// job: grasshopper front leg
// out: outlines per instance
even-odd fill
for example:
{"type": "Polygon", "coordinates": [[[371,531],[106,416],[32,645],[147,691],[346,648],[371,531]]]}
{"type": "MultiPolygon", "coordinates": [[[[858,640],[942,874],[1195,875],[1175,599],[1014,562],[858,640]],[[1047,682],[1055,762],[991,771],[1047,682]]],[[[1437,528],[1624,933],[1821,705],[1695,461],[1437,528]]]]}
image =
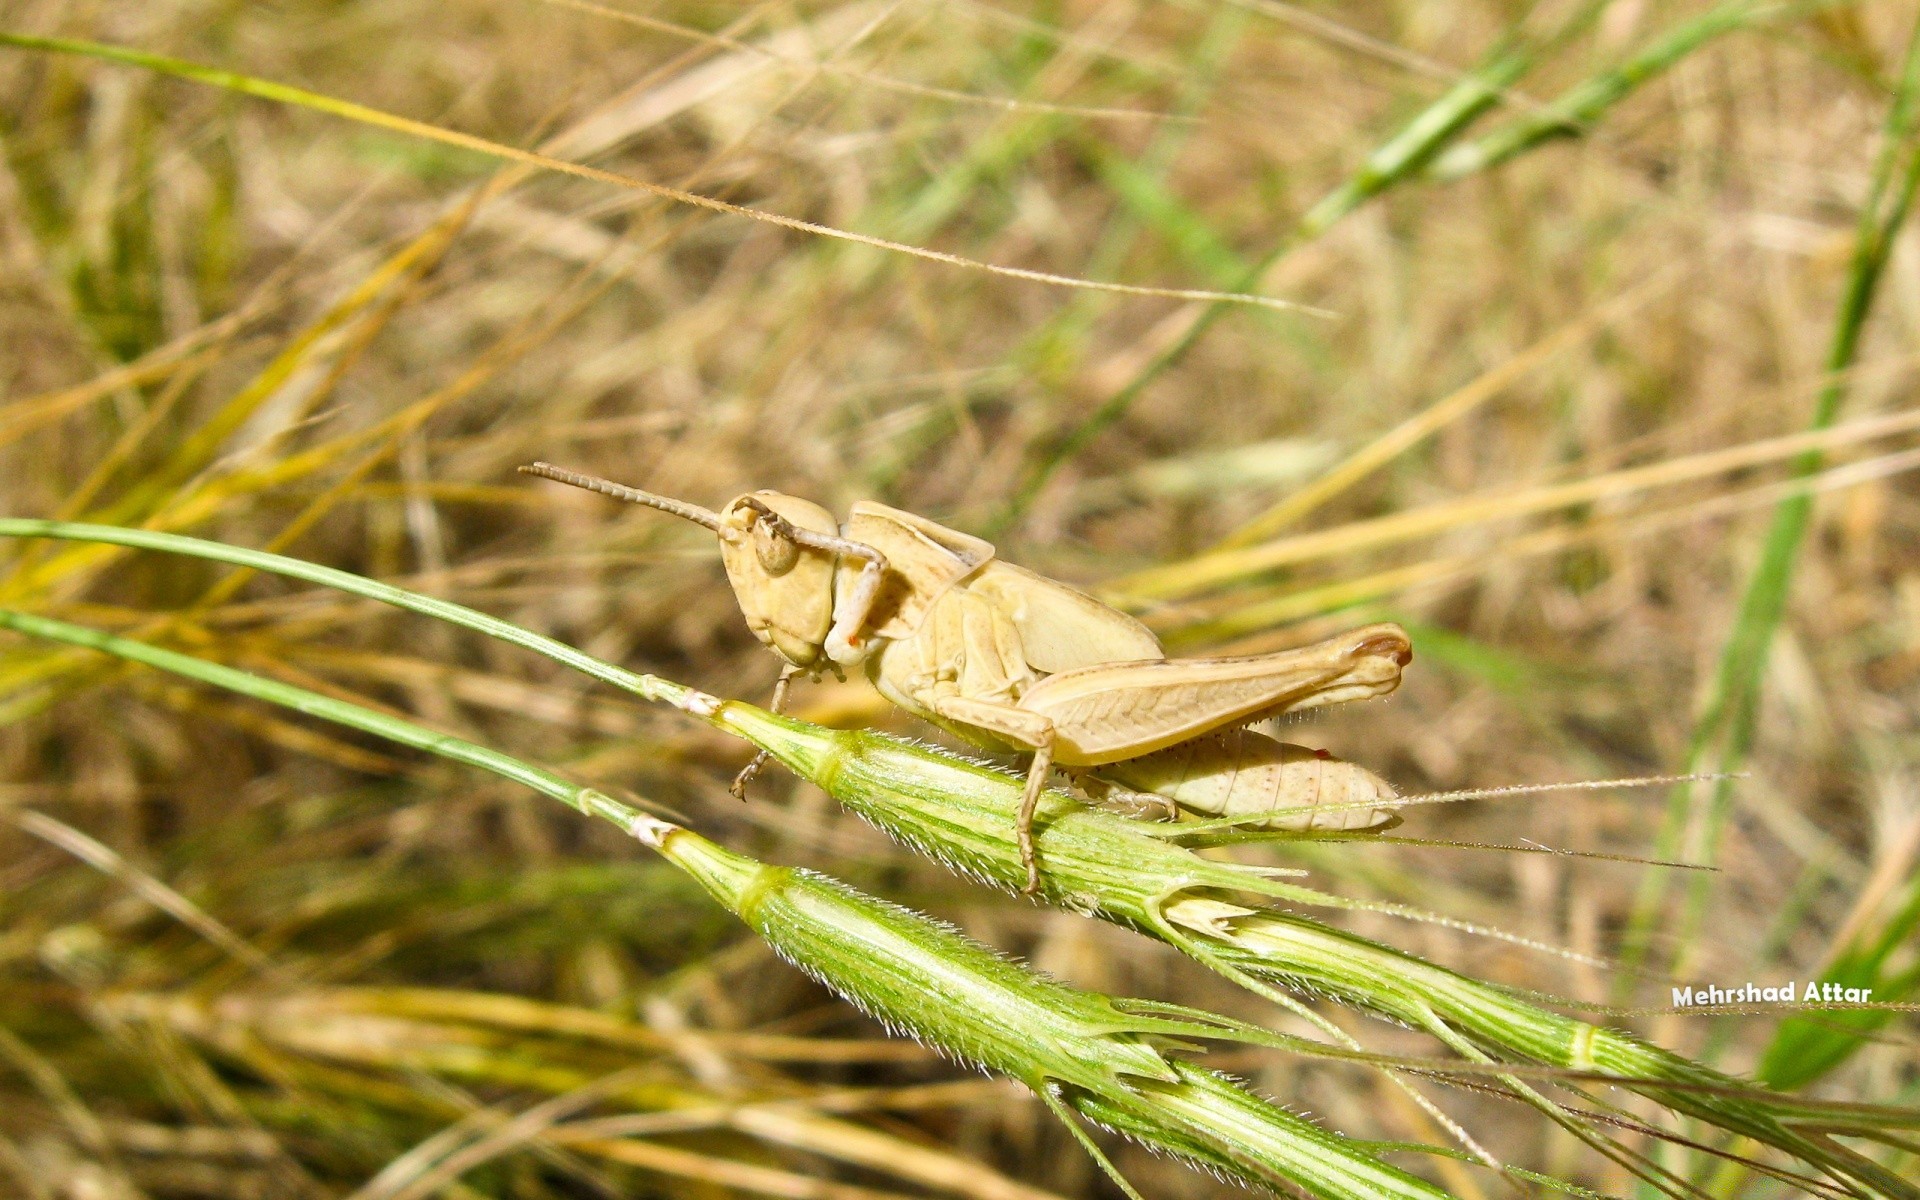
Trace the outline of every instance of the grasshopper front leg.
{"type": "MultiPolygon", "coordinates": [[[[770,752],[760,749],[729,785],[729,791],[735,798],[744,802],[746,798],[746,789],[770,759],[770,752]]],[[[775,685],[768,709],[775,714],[783,714],[793,678],[801,673],[801,668],[790,665],[784,667],[775,685]]]]}

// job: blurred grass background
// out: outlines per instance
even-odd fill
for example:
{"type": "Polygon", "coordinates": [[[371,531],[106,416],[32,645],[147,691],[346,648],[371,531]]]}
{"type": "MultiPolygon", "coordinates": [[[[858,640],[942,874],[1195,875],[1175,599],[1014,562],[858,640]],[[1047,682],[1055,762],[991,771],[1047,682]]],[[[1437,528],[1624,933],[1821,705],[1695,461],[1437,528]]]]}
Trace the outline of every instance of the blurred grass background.
{"type": "MultiPolygon", "coordinates": [[[[1419,655],[1397,697],[1280,730],[1378,770],[1405,792],[1744,765],[1732,788],[1563,795],[1415,810],[1399,836],[1710,861],[1710,877],[1545,853],[1357,843],[1290,850],[1334,891],[1412,902],[1625,964],[1614,970],[1362,913],[1351,926],[1479,976],[1599,1002],[1664,1007],[1667,982],[1844,979],[1898,1001],[1920,984],[1920,513],[1910,396],[1920,338],[1920,255],[1894,238],[1855,349],[1832,375],[1914,11],[1900,4],[1364,3],[590,5],[572,0],[110,5],[14,0],[7,32],[93,39],[221,67],[735,203],[1001,265],[1135,285],[1262,291],[1333,315],[1123,296],[1022,281],[807,235],[113,64],[12,50],[0,59],[0,510],[184,530],[371,573],[470,604],[716,693],[763,699],[777,665],[745,632],[704,533],[521,479],[513,466],[540,457],[711,505],[763,485],[844,507],[869,496],[996,539],[1003,555],[1129,606],[1183,654],[1269,650],[1379,616],[1407,622],[1419,655]],[[1791,554],[1762,552],[1783,479],[1815,469],[1823,489],[1791,554]],[[1840,400],[1818,464],[1800,439],[1828,394],[1840,400]],[[1750,598],[1786,588],[1777,631],[1750,598]]],[[[475,1146],[452,1195],[1104,1196],[1108,1186],[1042,1109],[1012,1088],[962,1076],[833,1001],[638,848],[511,788],[80,654],[7,638],[0,664],[0,1180],[40,1197],[429,1195],[440,1151],[475,1146]],[[628,1123],[533,1136],[582,1112],[628,1123]]],[[[1077,984],[1275,1018],[1162,946],[967,887],[770,770],[746,806],[725,795],[741,747],[580,685],[544,662],[363,603],[174,559],[51,543],[6,548],[0,597],[405,713],[651,802],[763,858],[816,866],[935,912],[1077,984]]],[[[1720,1065],[1837,1098],[1911,1101],[1918,1090],[1911,1020],[1644,1015],[1638,1029],[1720,1065]]],[[[1248,1052],[1233,1064],[1272,1095],[1359,1137],[1438,1139],[1429,1118],[1372,1073],[1248,1052]]],[[[1619,1193],[1625,1181],[1532,1114],[1459,1092],[1446,1108],[1504,1159],[1619,1193]]],[[[799,689],[802,716],[918,732],[856,681],[799,689]]],[[[1117,1147],[1120,1165],[1153,1196],[1211,1195],[1207,1178],[1117,1147]]],[[[1780,1188],[1673,1154],[1710,1195],[1780,1196],[1780,1188]]],[[[1341,1016],[1374,1047],[1429,1053],[1414,1035],[1341,1016]]]]}

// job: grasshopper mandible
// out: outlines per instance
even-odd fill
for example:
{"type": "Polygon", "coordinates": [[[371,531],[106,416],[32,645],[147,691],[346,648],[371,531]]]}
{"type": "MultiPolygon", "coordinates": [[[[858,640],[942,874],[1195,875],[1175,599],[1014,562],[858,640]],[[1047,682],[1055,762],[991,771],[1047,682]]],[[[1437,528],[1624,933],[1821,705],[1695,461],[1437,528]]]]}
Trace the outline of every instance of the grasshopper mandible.
{"type": "MultiPolygon", "coordinates": [[[[1392,791],[1362,769],[1239,728],[1280,713],[1384,695],[1396,688],[1412,650],[1406,634],[1396,624],[1371,624],[1313,645],[1265,655],[1168,660],[1157,638],[1136,619],[1066,585],[997,559],[992,544],[916,515],[869,501],[856,502],[844,524],[814,502],[765,489],[741,495],[719,512],[537,462],[521,471],[665,511],[700,524],[718,535],[725,569],[751,631],[785,661],[772,706],[783,708],[792,678],[859,666],[890,702],[979,746],[1032,755],[1016,831],[1029,895],[1040,888],[1031,822],[1053,766],[1156,794],[1198,811],[1233,817],[1300,802],[1303,780],[1318,789],[1331,777],[1341,795],[1363,803],[1392,791]]],[[[1329,816],[1338,828],[1366,827],[1387,819],[1383,811],[1349,809],[1329,816]]],[[[1313,825],[1311,809],[1296,817],[1274,810],[1264,823],[1313,825]]],[[[737,796],[766,757],[760,754],[734,781],[737,796]]]]}

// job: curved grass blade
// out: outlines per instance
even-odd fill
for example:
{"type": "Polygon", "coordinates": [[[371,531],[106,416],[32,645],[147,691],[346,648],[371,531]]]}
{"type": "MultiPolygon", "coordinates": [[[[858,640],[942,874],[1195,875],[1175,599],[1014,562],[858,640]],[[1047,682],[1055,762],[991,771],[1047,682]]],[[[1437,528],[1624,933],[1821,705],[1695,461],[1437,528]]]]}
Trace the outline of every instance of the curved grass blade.
{"type": "Polygon", "coordinates": [[[1454,180],[1499,166],[1551,140],[1582,136],[1591,130],[1607,111],[1644,84],[1658,77],[1694,51],[1721,36],[1752,25],[1815,7],[1732,0],[1671,28],[1636,53],[1583,81],[1537,111],[1531,112],[1475,140],[1454,146],[1429,164],[1424,173],[1435,179],[1454,180]]]}
{"type": "MultiPolygon", "coordinates": [[[[1724,774],[1738,771],[1752,747],[1759,716],[1763,675],[1776,631],[1784,617],[1799,552],[1811,520],[1813,496],[1801,492],[1782,500],[1775,511],[1690,742],[1685,771],[1711,769],[1724,774]]],[[[1807,433],[1812,437],[1834,425],[1849,389],[1844,371],[1851,366],[1898,233],[1920,188],[1920,19],[1916,19],[1905,53],[1899,84],[1885,122],[1883,138],[1871,183],[1856,226],[1853,253],[1826,360],[1830,381],[1817,397],[1807,433]]],[[[1689,785],[1674,790],[1656,844],[1655,857],[1713,862],[1732,799],[1731,784],[1722,780],[1702,802],[1689,785]]],[[[1649,955],[1651,933],[1667,901],[1666,877],[1656,874],[1645,877],[1628,920],[1625,960],[1636,966],[1649,955]]],[[[1677,939],[1676,971],[1686,967],[1706,912],[1707,889],[1691,887],[1671,935],[1677,939]]],[[[1819,449],[1808,449],[1793,460],[1792,473],[1797,480],[1817,473],[1825,460],[1819,449]]]]}
{"type": "Polygon", "coordinates": [[[1144,286],[1092,280],[991,263],[796,218],[511,146],[294,86],[119,45],[0,31],[0,46],[82,56],[139,67],[266,100],[298,106],[410,136],[419,137],[493,158],[574,176],[800,232],[1004,277],[1075,289],[1226,304],[1241,304],[1283,310],[1298,309],[1325,316],[1332,314],[1280,299],[1246,293],[1144,286]]]}

